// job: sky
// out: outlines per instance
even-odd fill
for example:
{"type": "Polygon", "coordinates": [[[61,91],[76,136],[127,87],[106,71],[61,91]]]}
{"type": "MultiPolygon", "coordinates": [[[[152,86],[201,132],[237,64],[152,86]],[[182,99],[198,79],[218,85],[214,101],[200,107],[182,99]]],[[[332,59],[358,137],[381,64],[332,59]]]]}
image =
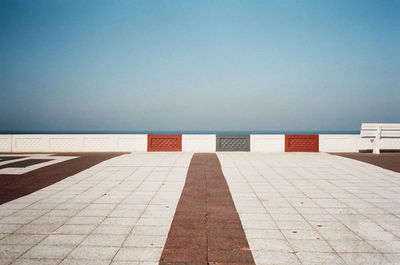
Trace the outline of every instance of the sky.
{"type": "Polygon", "coordinates": [[[343,1],[339,0],[329,1],[265,1],[177,1],[151,0],[139,1],[1,0],[0,5],[0,131],[232,131],[358,131],[362,122],[400,122],[400,5],[400,1],[343,1]]]}

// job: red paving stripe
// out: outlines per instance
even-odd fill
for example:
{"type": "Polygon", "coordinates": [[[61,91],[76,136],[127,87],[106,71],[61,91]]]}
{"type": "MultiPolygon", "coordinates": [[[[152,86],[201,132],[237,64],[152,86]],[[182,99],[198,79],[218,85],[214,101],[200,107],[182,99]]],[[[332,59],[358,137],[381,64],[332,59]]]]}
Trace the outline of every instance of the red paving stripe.
{"type": "Polygon", "coordinates": [[[121,155],[122,153],[63,153],[58,155],[78,156],[80,157],[58,163],[37,169],[24,174],[16,175],[4,174],[0,174],[0,204],[2,204],[26,195],[53,184],[65,178],[75,174],[108,159],[121,155]]]}
{"type": "Polygon", "coordinates": [[[331,153],[331,154],[340,156],[372,164],[382,168],[394,171],[400,173],[400,153],[396,152],[390,152],[386,153],[377,154],[367,153],[331,153]]]}
{"type": "Polygon", "coordinates": [[[26,159],[28,160],[17,161],[19,162],[14,162],[3,165],[0,166],[0,169],[7,168],[23,168],[34,165],[50,161],[53,159],[26,159]]]}
{"type": "Polygon", "coordinates": [[[194,154],[189,167],[185,183],[168,236],[159,264],[163,265],[170,264],[255,264],[238,214],[235,207],[227,184],[222,172],[220,164],[216,154],[206,154],[194,154]]]}

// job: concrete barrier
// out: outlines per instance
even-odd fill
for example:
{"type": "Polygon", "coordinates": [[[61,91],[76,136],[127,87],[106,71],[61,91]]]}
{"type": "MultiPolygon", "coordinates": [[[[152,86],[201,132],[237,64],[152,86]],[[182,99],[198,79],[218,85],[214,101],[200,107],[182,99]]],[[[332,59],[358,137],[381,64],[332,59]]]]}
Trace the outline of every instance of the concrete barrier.
{"type": "Polygon", "coordinates": [[[250,151],[253,152],[284,152],[285,150],[285,135],[259,135],[253,134],[255,135],[250,135],[250,151]]]}
{"type": "MultiPolygon", "coordinates": [[[[0,152],[147,152],[147,134],[29,134],[7,135],[0,135],[0,152]]],[[[358,152],[360,146],[367,147],[372,144],[368,141],[363,142],[359,135],[321,134],[319,137],[319,152],[358,152]]],[[[285,152],[285,135],[277,134],[252,134],[250,137],[250,152],[285,152]]],[[[182,151],[187,152],[216,152],[216,134],[200,134],[194,135],[185,133],[182,137],[182,151]]]]}
{"type": "Polygon", "coordinates": [[[12,152],[12,135],[0,135],[0,152],[12,152]]]}
{"type": "Polygon", "coordinates": [[[322,152],[358,152],[359,150],[360,135],[350,135],[330,134],[320,134],[319,137],[319,151],[322,152]]]}
{"type": "Polygon", "coordinates": [[[183,136],[182,134],[182,151],[187,152],[215,152],[216,150],[216,135],[212,134],[192,135],[188,134],[184,134],[183,136]]]}
{"type": "Polygon", "coordinates": [[[43,134],[31,134],[27,135],[12,135],[12,151],[15,152],[116,152],[127,151],[125,152],[142,151],[146,151],[147,147],[147,135],[127,135],[121,134],[117,135],[99,134],[84,134],[61,134],[57,135],[43,134]]]}

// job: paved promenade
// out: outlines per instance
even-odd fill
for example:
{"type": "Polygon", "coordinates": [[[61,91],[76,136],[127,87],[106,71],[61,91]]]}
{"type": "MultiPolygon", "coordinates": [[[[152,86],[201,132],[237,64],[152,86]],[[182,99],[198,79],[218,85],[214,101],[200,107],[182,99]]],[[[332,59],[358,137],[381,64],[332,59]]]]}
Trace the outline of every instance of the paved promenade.
{"type": "Polygon", "coordinates": [[[238,153],[218,153],[220,161],[255,260],[259,264],[400,264],[400,174],[358,161],[328,154],[318,153],[294,153],[272,154],[238,153]]]}
{"type": "Polygon", "coordinates": [[[179,249],[185,254],[185,249],[200,242],[175,239],[179,230],[174,229],[174,223],[183,226],[199,221],[196,231],[213,236],[212,243],[208,238],[202,243],[206,253],[198,264],[209,262],[209,254],[215,249],[226,254],[213,256],[225,258],[230,253],[230,257],[245,257],[239,251],[251,255],[238,261],[226,259],[226,263],[241,264],[289,264],[400,264],[400,174],[380,167],[351,159],[323,153],[218,153],[214,155],[199,155],[196,163],[191,163],[193,153],[135,153],[121,155],[105,161],[28,195],[0,205],[0,264],[158,264],[162,255],[168,256],[168,249],[179,249]],[[190,198],[198,200],[198,208],[202,214],[196,216],[196,220],[174,213],[190,212],[190,198]],[[237,233],[225,233],[230,225],[235,227],[237,233]],[[217,194],[224,194],[220,206],[217,194]],[[232,245],[229,239],[237,238],[232,245]],[[212,213],[219,213],[213,220],[212,213]],[[243,237],[237,235],[243,231],[243,237]]]}
{"type": "Polygon", "coordinates": [[[0,206],[0,232],[0,264],[60,264],[123,264],[158,264],[185,180],[192,153],[141,153],[121,156],[108,160],[39,191],[0,206]]]}

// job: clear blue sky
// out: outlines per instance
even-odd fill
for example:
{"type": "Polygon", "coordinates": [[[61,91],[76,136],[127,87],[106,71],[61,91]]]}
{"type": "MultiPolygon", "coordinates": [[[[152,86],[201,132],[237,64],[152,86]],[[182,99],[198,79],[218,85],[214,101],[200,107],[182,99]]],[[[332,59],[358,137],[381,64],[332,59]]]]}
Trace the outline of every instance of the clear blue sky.
{"type": "Polygon", "coordinates": [[[400,1],[310,1],[75,1],[1,0],[0,5],[0,131],[129,130],[185,130],[194,131],[283,130],[287,131],[310,130],[359,130],[361,122],[400,122],[400,1]]]}

